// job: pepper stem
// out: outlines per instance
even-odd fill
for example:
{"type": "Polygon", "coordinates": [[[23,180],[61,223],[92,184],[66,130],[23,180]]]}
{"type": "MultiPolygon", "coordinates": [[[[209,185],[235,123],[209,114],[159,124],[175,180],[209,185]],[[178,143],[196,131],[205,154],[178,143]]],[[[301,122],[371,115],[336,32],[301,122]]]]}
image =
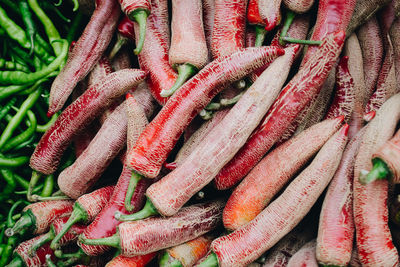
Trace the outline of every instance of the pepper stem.
{"type": "Polygon", "coordinates": [[[177,66],[178,76],[175,83],[170,89],[161,91],[160,94],[162,97],[166,97],[170,96],[178,89],[191,77],[199,70],[192,64],[186,63],[177,66]]]}
{"type": "Polygon", "coordinates": [[[29,228],[34,224],[34,220],[33,220],[31,215],[29,213],[29,209],[27,212],[22,215],[20,219],[16,222],[12,228],[10,228],[6,229],[5,234],[8,237],[10,237],[16,234],[17,233],[23,232],[25,230],[29,228]]]}
{"type": "Polygon", "coordinates": [[[371,171],[369,173],[364,171],[361,172],[359,180],[362,184],[367,184],[372,182],[376,180],[380,180],[391,177],[391,173],[390,170],[387,165],[382,159],[378,158],[374,158],[372,161],[373,163],[373,167],[371,171]]]}
{"type": "Polygon", "coordinates": [[[109,55],[109,59],[112,60],[115,56],[125,44],[127,44],[128,39],[124,37],[120,34],[117,34],[117,40],[111,51],[109,55]]]}
{"type": "Polygon", "coordinates": [[[21,258],[20,257],[16,257],[6,266],[9,267],[23,267],[24,265],[24,264],[21,258]]]}
{"type": "Polygon", "coordinates": [[[161,257],[159,262],[159,266],[162,267],[183,267],[181,262],[177,259],[173,258],[166,250],[161,257]]]}
{"type": "Polygon", "coordinates": [[[160,214],[158,212],[152,203],[148,198],[143,209],[133,214],[127,215],[125,215],[119,212],[116,212],[114,216],[116,217],[114,218],[120,221],[134,221],[144,219],[151,216],[160,214]]]}
{"type": "Polygon", "coordinates": [[[53,229],[50,229],[50,231],[43,235],[32,244],[28,251],[29,256],[32,257],[36,254],[36,252],[40,247],[49,242],[54,238],[55,234],[53,229]]]}
{"type": "Polygon", "coordinates": [[[29,184],[29,186],[27,192],[27,200],[31,202],[35,202],[34,201],[32,197],[33,191],[37,183],[42,175],[42,174],[36,171],[33,171],[32,174],[29,184]]]}
{"type": "Polygon", "coordinates": [[[221,106],[225,107],[234,105],[235,104],[238,102],[244,93],[245,92],[242,92],[240,93],[234,97],[230,99],[221,99],[220,102],[221,106]]]}
{"type": "Polygon", "coordinates": [[[83,249],[79,249],[76,253],[73,253],[63,254],[61,250],[56,250],[54,251],[54,255],[58,258],[64,260],[65,258],[65,261],[57,261],[57,265],[60,267],[62,267],[71,266],[75,264],[79,261],[82,263],[80,264],[84,264],[88,265],[90,256],[86,255],[82,250],[83,249]]]}
{"type": "Polygon", "coordinates": [[[145,39],[146,29],[146,24],[149,13],[149,11],[145,9],[137,9],[135,10],[129,14],[129,18],[132,20],[137,22],[139,26],[139,39],[137,43],[137,45],[134,51],[134,54],[137,55],[140,53],[143,47],[145,39]]]}
{"type": "Polygon", "coordinates": [[[124,201],[125,208],[128,212],[132,212],[135,207],[136,206],[132,205],[132,198],[136,188],[137,184],[142,178],[142,176],[136,172],[134,171],[132,171],[132,173],[131,177],[127,191],[125,198],[125,203],[124,201]]]}
{"type": "Polygon", "coordinates": [[[286,37],[288,31],[296,15],[295,13],[291,11],[287,11],[286,16],[282,29],[279,39],[279,44],[283,46],[285,45],[285,40],[284,42],[283,38],[286,37]]]}
{"type": "Polygon", "coordinates": [[[117,248],[120,248],[120,238],[118,233],[117,233],[113,235],[112,236],[103,238],[95,239],[88,239],[82,236],[81,234],[79,237],[79,241],[84,244],[89,245],[102,245],[109,246],[117,248]]]}
{"type": "Polygon", "coordinates": [[[46,254],[45,259],[46,257],[46,263],[48,267],[56,267],[56,265],[52,262],[51,257],[51,255],[50,254],[46,254]]]}
{"type": "Polygon", "coordinates": [[[281,39],[285,42],[301,44],[308,45],[318,45],[318,46],[322,44],[322,41],[306,40],[299,39],[288,37],[282,37],[281,39]]]}
{"type": "Polygon", "coordinates": [[[75,202],[73,210],[68,220],[64,225],[61,231],[55,236],[50,245],[51,249],[55,250],[59,248],[59,242],[63,236],[67,233],[70,228],[75,224],[82,221],[86,221],[88,216],[87,212],[81,207],[79,203],[75,202]]]}
{"type": "Polygon", "coordinates": [[[213,252],[211,252],[211,253],[204,261],[197,265],[199,267],[217,267],[219,266],[218,261],[218,259],[215,253],[213,252]]]}
{"type": "Polygon", "coordinates": [[[255,27],[256,38],[255,41],[255,47],[261,47],[265,39],[266,35],[268,31],[266,30],[264,26],[260,25],[254,25],[255,27]]]}

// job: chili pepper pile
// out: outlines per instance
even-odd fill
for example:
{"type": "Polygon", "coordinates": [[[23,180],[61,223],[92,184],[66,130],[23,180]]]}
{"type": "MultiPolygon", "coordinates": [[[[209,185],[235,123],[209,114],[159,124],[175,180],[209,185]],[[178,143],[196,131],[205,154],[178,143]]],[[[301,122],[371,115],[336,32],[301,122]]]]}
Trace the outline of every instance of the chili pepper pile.
{"type": "Polygon", "coordinates": [[[201,266],[343,266],[398,266],[400,242],[400,191],[396,186],[400,181],[400,129],[400,6],[397,0],[351,1],[269,0],[77,0],[54,3],[49,0],[0,0],[0,87],[0,183],[2,187],[0,213],[0,266],[201,266]],[[90,15],[88,23],[82,13],[90,15]]]}
{"type": "MultiPolygon", "coordinates": [[[[13,226],[17,220],[21,218],[21,211],[29,203],[26,198],[27,192],[45,198],[50,197],[56,192],[58,187],[53,175],[46,176],[36,184],[30,184],[31,172],[29,165],[29,159],[37,143],[42,135],[57,118],[57,114],[50,118],[45,115],[48,107],[50,85],[65,63],[67,58],[69,45],[76,35],[83,17],[80,13],[73,14],[71,5],[63,3],[62,8],[70,12],[60,12],[61,8],[51,1],[22,0],[18,1],[1,0],[0,5],[0,48],[1,52],[0,67],[0,169],[0,198],[1,202],[0,209],[0,266],[4,266],[11,261],[13,251],[23,238],[18,236],[8,237],[5,234],[6,229],[13,226]]],[[[62,163],[69,164],[65,158],[62,163]]]]}

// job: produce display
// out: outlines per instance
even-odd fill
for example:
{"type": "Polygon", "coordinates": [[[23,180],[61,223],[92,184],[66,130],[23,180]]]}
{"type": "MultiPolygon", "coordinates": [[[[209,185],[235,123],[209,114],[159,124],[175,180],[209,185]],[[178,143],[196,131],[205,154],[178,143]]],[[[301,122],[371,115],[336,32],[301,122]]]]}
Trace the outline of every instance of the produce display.
{"type": "Polygon", "coordinates": [[[318,0],[15,0],[0,0],[0,267],[72,266],[251,267],[316,266],[399,266],[400,232],[400,57],[400,1],[396,0],[318,0]]]}

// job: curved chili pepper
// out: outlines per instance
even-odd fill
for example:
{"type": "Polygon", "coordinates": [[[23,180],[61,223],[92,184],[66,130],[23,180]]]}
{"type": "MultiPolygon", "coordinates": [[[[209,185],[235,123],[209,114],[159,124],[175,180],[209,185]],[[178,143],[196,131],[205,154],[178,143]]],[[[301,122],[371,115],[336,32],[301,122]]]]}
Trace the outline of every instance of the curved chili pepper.
{"type": "MultiPolygon", "coordinates": [[[[343,1],[337,0],[320,0],[318,6],[318,11],[317,18],[313,32],[310,40],[321,40],[327,35],[341,30],[345,32],[352,16],[356,1],[356,0],[343,1]]],[[[312,46],[308,47],[307,51],[303,59],[302,65],[304,65],[311,56],[315,53],[317,48],[312,46]]]]}
{"type": "Polygon", "coordinates": [[[242,78],[265,63],[274,59],[278,56],[283,54],[285,50],[275,47],[264,47],[260,48],[249,48],[236,52],[230,56],[218,58],[204,68],[190,80],[183,85],[173,96],[147,127],[139,137],[133,149],[128,152],[127,159],[127,165],[139,173],[147,177],[153,178],[157,176],[164,162],[186,127],[191,121],[211,100],[215,95],[229,83],[242,78]]]}
{"type": "Polygon", "coordinates": [[[296,75],[282,91],[260,124],[249,138],[246,143],[233,158],[221,170],[214,179],[224,181],[221,183],[230,183],[234,184],[247,174],[264,155],[286,130],[305,106],[310,102],[313,97],[317,95],[330,70],[333,66],[342,48],[345,39],[344,30],[335,34],[331,34],[324,38],[323,44],[316,51],[310,61],[303,66],[296,75]]]}
{"type": "Polygon", "coordinates": [[[28,4],[26,0],[21,0],[23,1],[19,1],[19,7],[21,14],[22,19],[25,25],[27,33],[29,36],[31,47],[31,52],[29,53],[32,53],[34,49],[34,42],[35,36],[37,32],[36,27],[32,18],[32,15],[28,4]]]}
{"type": "Polygon", "coordinates": [[[120,13],[120,9],[116,0],[97,0],[96,9],[92,16],[90,21],[79,39],[75,45],[73,50],[69,55],[65,66],[53,82],[50,93],[50,102],[48,114],[49,117],[62,108],[76,84],[86,76],[100,58],[107,47],[112,37],[112,35],[117,24],[120,13]]]}
{"type": "Polygon", "coordinates": [[[132,257],[128,257],[121,255],[119,255],[111,260],[111,261],[107,263],[106,267],[123,267],[127,266],[144,267],[158,254],[155,252],[144,255],[136,256],[132,257]]]}
{"type": "MultiPolygon", "coordinates": [[[[125,166],[120,176],[110,199],[100,213],[90,225],[86,229],[82,235],[83,236],[90,239],[108,237],[116,233],[116,228],[121,222],[114,218],[114,214],[118,211],[124,214],[128,214],[128,212],[125,208],[124,202],[131,177],[131,171],[125,166]]],[[[143,204],[145,198],[144,197],[145,192],[150,183],[149,179],[141,179],[137,185],[131,201],[132,201],[134,208],[133,212],[139,211],[143,204]]],[[[102,254],[107,250],[107,246],[92,246],[81,244],[80,245],[83,251],[88,255],[94,256],[102,254]]]]}
{"type": "Polygon", "coordinates": [[[129,19],[138,23],[139,27],[139,38],[137,43],[137,47],[135,48],[134,52],[137,56],[141,52],[145,40],[146,30],[146,21],[151,11],[151,7],[150,0],[119,0],[123,12],[127,15],[129,19]]]}

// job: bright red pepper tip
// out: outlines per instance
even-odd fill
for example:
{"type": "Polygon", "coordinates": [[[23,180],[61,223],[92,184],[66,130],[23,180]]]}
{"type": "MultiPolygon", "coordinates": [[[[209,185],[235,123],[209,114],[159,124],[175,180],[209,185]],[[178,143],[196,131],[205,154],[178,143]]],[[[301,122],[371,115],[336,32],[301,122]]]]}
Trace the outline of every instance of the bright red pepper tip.
{"type": "Polygon", "coordinates": [[[265,21],[265,25],[266,23],[265,29],[266,31],[270,31],[275,28],[276,24],[276,21],[271,23],[269,23],[269,22],[266,18],[265,21]]]}
{"type": "Polygon", "coordinates": [[[349,128],[349,124],[345,123],[347,124],[344,124],[340,131],[342,135],[343,134],[345,136],[349,135],[348,134],[349,128]]]}
{"type": "Polygon", "coordinates": [[[285,54],[285,50],[283,49],[278,49],[277,54],[280,56],[285,54]]]}
{"type": "Polygon", "coordinates": [[[341,30],[335,33],[335,42],[344,42],[345,38],[345,31],[341,30]]]}
{"type": "Polygon", "coordinates": [[[126,99],[130,98],[131,97],[133,96],[129,93],[126,94],[126,99]]]}
{"type": "Polygon", "coordinates": [[[176,162],[172,162],[170,163],[166,163],[165,162],[164,167],[172,171],[173,170],[177,167],[177,166],[176,162]]]}
{"type": "Polygon", "coordinates": [[[368,122],[372,120],[375,116],[376,115],[376,111],[372,111],[368,112],[368,113],[364,115],[364,120],[368,122]]]}

